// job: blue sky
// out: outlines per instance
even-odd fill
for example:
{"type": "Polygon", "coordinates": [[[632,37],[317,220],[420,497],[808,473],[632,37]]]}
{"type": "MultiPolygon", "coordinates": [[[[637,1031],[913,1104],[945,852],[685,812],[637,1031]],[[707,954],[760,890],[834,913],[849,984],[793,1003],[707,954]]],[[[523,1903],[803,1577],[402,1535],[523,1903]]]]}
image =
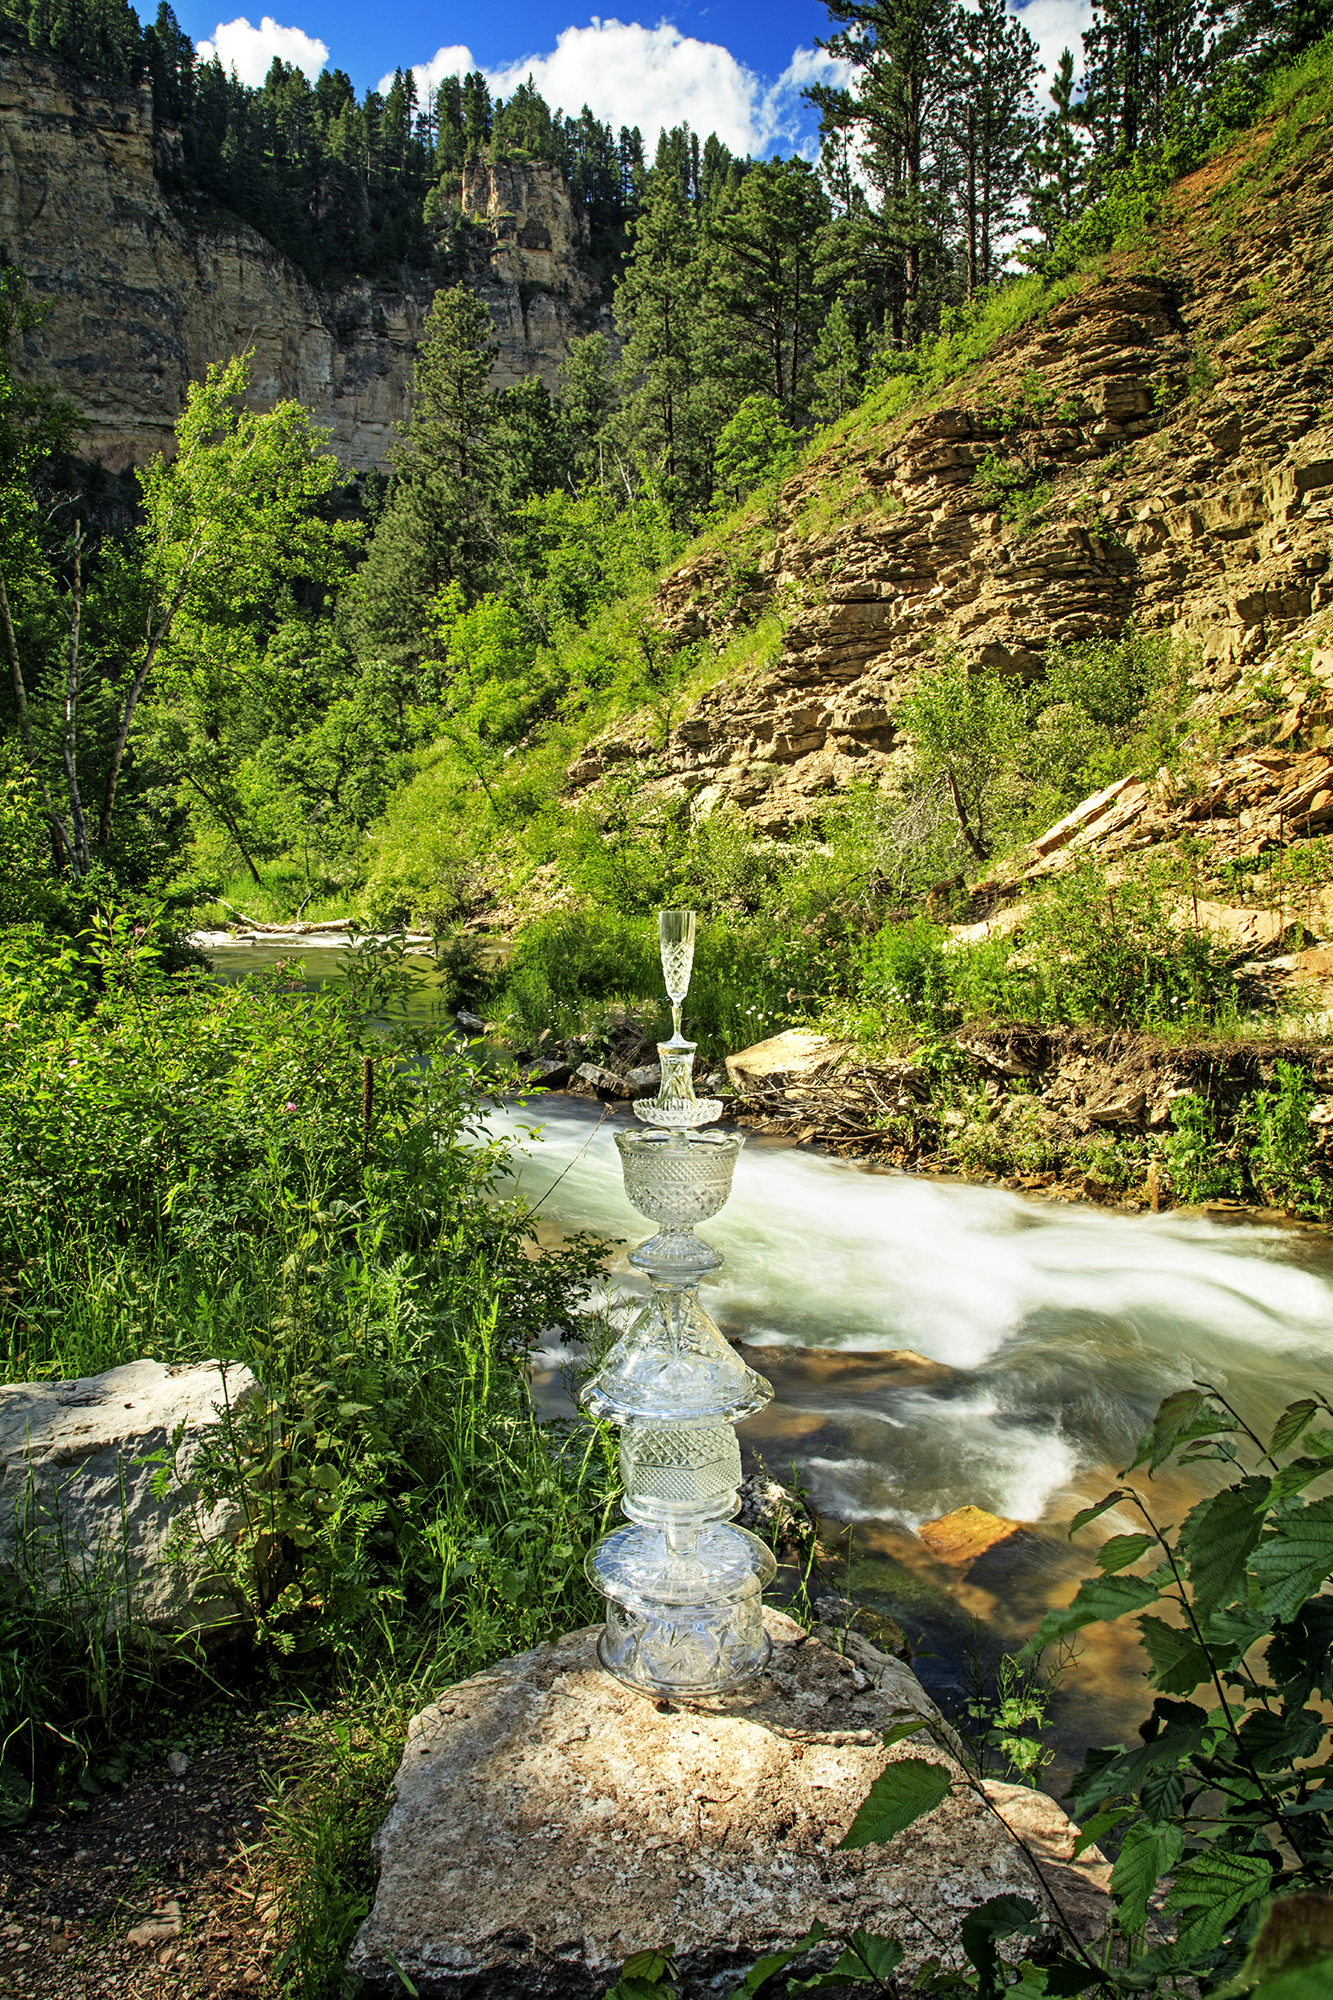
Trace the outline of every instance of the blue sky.
{"type": "MultiPolygon", "coordinates": [[[[659,127],[687,120],[703,135],[714,129],[735,151],[812,151],[816,124],[801,96],[804,85],[835,73],[814,43],[830,26],[822,0],[707,0],[661,13],[624,8],[614,17],[579,13],[564,0],[514,0],[502,7],[427,4],[427,0],[396,0],[377,8],[342,0],[275,0],[276,14],[233,15],[194,0],[177,3],[178,19],[206,55],[216,50],[246,81],[259,82],[275,53],[315,74],[325,64],[346,69],[359,90],[378,84],[397,67],[414,67],[423,86],[472,67],[484,69],[496,93],[505,94],[530,71],[552,106],[576,113],[584,102],[613,125],[639,123],[651,151],[659,127]]],[[[1091,10],[1086,0],[1028,0],[1018,9],[1051,64],[1066,41],[1075,49],[1091,10]]]]}

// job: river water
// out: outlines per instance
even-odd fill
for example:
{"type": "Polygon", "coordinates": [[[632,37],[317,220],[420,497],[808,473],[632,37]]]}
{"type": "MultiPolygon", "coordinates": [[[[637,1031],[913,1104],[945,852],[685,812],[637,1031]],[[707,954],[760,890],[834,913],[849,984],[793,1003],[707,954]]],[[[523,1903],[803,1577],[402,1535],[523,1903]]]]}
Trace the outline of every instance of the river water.
{"type": "MultiPolygon", "coordinates": [[[[1002,1645],[1026,1636],[1049,1603],[1068,1600],[1099,1536],[1141,1525],[1116,1511],[1072,1548],[1065,1529],[1074,1512],[1108,1490],[1164,1395],[1196,1379],[1214,1383],[1261,1433],[1289,1400],[1328,1384],[1333,1342],[1333,1244],[1323,1231],[1177,1214],[1128,1216],[911,1174],[867,1172],[829,1158],[751,1139],[741,1154],[730,1204],[703,1230],[727,1261],[704,1285],[709,1311],[775,1384],[775,1402],[741,1428],[742,1445],[780,1479],[800,1481],[837,1543],[853,1593],[900,1620],[923,1650],[917,1668],[941,1695],[961,1692],[959,1660],[976,1629],[1002,1645]],[[950,1566],[931,1559],[914,1529],[965,1505],[1029,1525],[974,1562],[950,1566]]],[[[629,1119],[560,1097],[497,1113],[493,1126],[515,1140],[513,1187],[537,1208],[549,1239],[583,1228],[621,1241],[609,1268],[615,1289],[642,1290],[624,1255],[650,1228],[625,1199],[612,1132],[629,1119]]],[[[1082,1643],[1079,1722],[1084,1741],[1120,1736],[1148,1710],[1134,1634],[1097,1626],[1082,1643]]],[[[335,971],[337,952],[251,946],[215,954],[222,976],[300,953],[311,984],[335,971]]],[[[575,1355],[554,1349],[538,1357],[533,1390],[542,1409],[567,1412],[575,1355]]],[[[1211,1480],[1208,1468],[1152,1483],[1161,1517],[1174,1521],[1211,1480]]]]}
{"type": "MultiPolygon", "coordinates": [[[[1134,1217],[903,1173],[867,1172],[819,1155],[751,1141],[741,1153],[730,1203],[702,1231],[728,1261],[704,1286],[711,1314],[775,1385],[775,1402],[739,1432],[776,1477],[798,1479],[848,1563],[852,1592],[902,1622],[922,1651],[917,1670],[940,1697],[967,1693],[963,1657],[974,1643],[996,1650],[1026,1637],[1049,1604],[1068,1601],[1101,1536],[1143,1525],[1118,1509],[1071,1547],[1068,1520],[1113,1485],[1164,1395],[1197,1379],[1214,1383],[1261,1434],[1288,1401],[1328,1382],[1333,1343],[1333,1246],[1322,1231],[1173,1214],[1134,1217]],[[965,1505],[1030,1525],[973,1562],[950,1566],[933,1560],[913,1530],[965,1505]]],[[[519,1144],[514,1182],[552,1233],[584,1227],[624,1241],[612,1269],[617,1286],[641,1286],[623,1259],[648,1228],[624,1197],[613,1131],[629,1122],[560,1098],[499,1120],[519,1144]]],[[[1150,1706],[1133,1631],[1097,1626],[1084,1639],[1061,1734],[1067,1755],[1132,1730],[1150,1706]]],[[[1169,1522],[1218,1481],[1212,1467],[1159,1478],[1143,1489],[1169,1522]]],[[[535,1387],[546,1408],[566,1408],[571,1354],[544,1354],[535,1387]]]]}

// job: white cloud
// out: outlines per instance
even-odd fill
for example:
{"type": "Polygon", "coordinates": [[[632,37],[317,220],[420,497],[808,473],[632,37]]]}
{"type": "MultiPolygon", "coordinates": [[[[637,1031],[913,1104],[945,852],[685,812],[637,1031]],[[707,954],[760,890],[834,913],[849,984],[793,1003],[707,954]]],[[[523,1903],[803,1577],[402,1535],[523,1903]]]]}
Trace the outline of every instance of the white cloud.
{"type": "MultiPolygon", "coordinates": [[[[703,137],[714,131],[734,152],[762,154],[777,142],[792,146],[811,118],[800,91],[815,80],[841,80],[845,68],[814,49],[798,49],[777,82],[768,84],[722,46],[685,36],[665,21],[653,27],[594,17],[591,26],[563,29],[552,51],[525,57],[487,73],[492,92],[506,97],[529,76],[551,107],[576,115],[585,103],[612,127],[639,125],[650,158],[660,130],[686,122],[703,137]]],[[[420,92],[477,66],[468,47],[442,47],[428,63],[412,65],[420,92]]],[[[380,81],[382,92],[392,81],[391,73],[380,81]]]]}
{"type": "MultiPolygon", "coordinates": [[[[1053,75],[1063,49],[1068,47],[1074,55],[1076,80],[1082,69],[1082,33],[1092,25],[1092,0],[1026,0],[1026,4],[1014,4],[1013,11],[1039,44],[1042,65],[1048,79],[1053,75]]],[[[1049,108],[1043,90],[1038,87],[1043,109],[1049,108]]]]}
{"type": "Polygon", "coordinates": [[[254,87],[261,86],[275,56],[303,70],[312,83],[327,63],[329,52],[326,43],[296,27],[284,27],[267,14],[256,29],[245,16],[216,26],[212,37],[198,42],[195,49],[200,59],[208,62],[216,53],[226,70],[234,69],[242,82],[254,87]]]}

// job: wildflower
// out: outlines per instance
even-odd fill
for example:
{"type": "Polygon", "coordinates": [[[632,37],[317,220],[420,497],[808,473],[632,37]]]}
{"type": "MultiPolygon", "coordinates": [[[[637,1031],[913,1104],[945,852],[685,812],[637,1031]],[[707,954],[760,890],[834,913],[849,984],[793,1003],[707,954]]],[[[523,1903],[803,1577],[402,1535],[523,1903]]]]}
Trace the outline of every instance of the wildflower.
{"type": "Polygon", "coordinates": [[[294,1113],[297,1109],[295,1102],[288,1100],[284,1106],[285,1113],[294,1113]]]}

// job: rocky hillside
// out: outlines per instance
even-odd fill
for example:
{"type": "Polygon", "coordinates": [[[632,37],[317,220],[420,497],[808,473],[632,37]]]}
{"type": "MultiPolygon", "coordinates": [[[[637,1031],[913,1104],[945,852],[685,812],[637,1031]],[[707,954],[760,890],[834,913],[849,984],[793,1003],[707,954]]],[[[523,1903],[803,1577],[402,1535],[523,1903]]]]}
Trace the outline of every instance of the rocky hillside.
{"type": "MultiPolygon", "coordinates": [[[[1177,187],[1165,218],[1135,249],[1108,256],[1098,271],[1036,293],[1030,315],[969,372],[898,419],[875,422],[875,403],[784,486],[776,512],[675,570],[660,590],[661,615],[680,639],[717,638],[771,611],[781,619],[781,644],[758,647],[750,670],[711,688],[679,721],[662,752],[630,727],[591,745],[569,774],[576,792],[630,755],[641,758],[647,783],[705,806],[731,799],[773,834],[798,825],[830,790],[872,778],[890,786],[903,751],[893,718],[915,668],[943,640],[974,662],[1035,676],[1050,643],[1119,632],[1128,621],[1175,632],[1196,651],[1200,700],[1240,712],[1251,706],[1252,670],[1313,648],[1333,603],[1329,532],[1333,516],[1333,155],[1306,135],[1277,162],[1272,133],[1261,128],[1177,187]]],[[[1210,780],[1207,801],[1189,814],[1233,842],[1265,839],[1275,813],[1288,829],[1333,820],[1333,774],[1321,756],[1333,719],[1316,687],[1296,706],[1297,681],[1284,664],[1285,717],[1258,703],[1255,741],[1210,780]]],[[[1116,825],[1156,825],[1142,790],[1118,805],[1116,825]]]]}
{"type": "MultiPolygon", "coordinates": [[[[7,40],[0,44],[0,250],[25,273],[33,297],[52,308],[42,327],[25,337],[19,371],[70,396],[92,422],[88,451],[111,469],[146,461],[168,441],[189,384],[215,362],[253,344],[252,394],[257,408],[295,397],[328,427],[340,460],[352,471],[381,464],[396,421],[407,416],[415,343],[436,287],[425,272],[399,291],[365,283],[322,294],[266,239],[234,221],[201,228],[174,213],[155,175],[150,91],[98,85],[7,40]]],[[[582,255],[587,234],[555,169],[538,163],[501,166],[477,163],[467,169],[462,194],[476,288],[492,311],[500,350],[493,379],[498,388],[537,373],[553,386],[570,337],[599,323],[594,284],[582,255]]]]}

